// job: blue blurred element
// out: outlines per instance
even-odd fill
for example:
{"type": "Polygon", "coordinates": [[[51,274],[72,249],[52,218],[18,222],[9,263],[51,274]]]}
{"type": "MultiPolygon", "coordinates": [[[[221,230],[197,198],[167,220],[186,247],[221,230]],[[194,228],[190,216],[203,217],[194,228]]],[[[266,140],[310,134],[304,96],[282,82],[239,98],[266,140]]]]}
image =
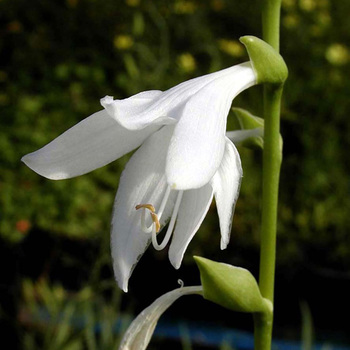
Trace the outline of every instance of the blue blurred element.
{"type": "MultiPolygon", "coordinates": [[[[209,346],[218,347],[224,343],[228,344],[235,349],[247,350],[254,349],[254,338],[253,334],[248,332],[210,325],[210,326],[198,323],[184,323],[183,324],[187,329],[188,336],[192,344],[199,344],[209,346]]],[[[177,340],[180,341],[182,335],[179,323],[160,321],[155,330],[154,336],[177,340]]],[[[300,350],[304,348],[300,342],[296,341],[274,340],[272,346],[272,350],[300,350]]],[[[332,350],[350,350],[349,346],[334,345],[328,342],[323,344],[317,343],[313,345],[313,350],[319,350],[323,349],[332,350]]]]}
{"type": "MultiPolygon", "coordinates": [[[[198,322],[192,322],[161,320],[157,325],[154,334],[154,338],[158,338],[164,340],[174,340],[180,342],[183,337],[183,330],[186,329],[186,334],[191,344],[218,348],[224,343],[230,346],[234,349],[241,350],[254,350],[254,337],[253,333],[218,326],[210,325],[198,322]]],[[[274,340],[272,344],[272,350],[303,350],[303,345],[300,341],[284,340],[274,340]]],[[[350,346],[332,344],[328,341],[324,343],[317,343],[312,346],[312,350],[350,350],[350,346]]],[[[132,317],[127,314],[115,321],[113,332],[117,333],[124,332],[128,324],[132,321],[132,317]]],[[[81,329],[85,328],[87,325],[85,318],[82,316],[74,316],[71,320],[72,326],[81,329]]],[[[51,320],[50,315],[46,309],[42,308],[38,315],[40,319],[35,321],[41,321],[47,324],[51,320]]],[[[103,325],[98,322],[94,327],[97,334],[103,332],[103,325]]]]}

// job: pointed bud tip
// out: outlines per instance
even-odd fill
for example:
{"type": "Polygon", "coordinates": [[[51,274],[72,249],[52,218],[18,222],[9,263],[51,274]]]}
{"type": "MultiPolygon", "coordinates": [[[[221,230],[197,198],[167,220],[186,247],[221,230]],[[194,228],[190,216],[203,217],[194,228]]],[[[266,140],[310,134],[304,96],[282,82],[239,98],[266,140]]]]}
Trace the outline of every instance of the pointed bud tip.
{"type": "Polygon", "coordinates": [[[273,84],[280,85],[284,83],[288,76],[288,69],[281,55],[271,46],[264,41],[256,37],[252,36],[244,36],[239,39],[242,44],[244,44],[247,50],[255,72],[257,76],[258,83],[268,83],[273,84]]]}

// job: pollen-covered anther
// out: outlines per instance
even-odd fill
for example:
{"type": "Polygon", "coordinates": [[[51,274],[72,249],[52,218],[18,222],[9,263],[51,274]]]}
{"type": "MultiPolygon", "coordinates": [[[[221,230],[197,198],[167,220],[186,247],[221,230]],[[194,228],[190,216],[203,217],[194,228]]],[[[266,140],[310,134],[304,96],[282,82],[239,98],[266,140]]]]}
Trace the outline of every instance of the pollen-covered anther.
{"type": "Polygon", "coordinates": [[[146,210],[145,209],[149,210],[152,220],[155,226],[156,232],[157,233],[159,232],[160,228],[160,223],[154,207],[152,204],[138,204],[140,205],[136,205],[135,209],[137,210],[142,209],[146,210]]]}
{"type": "Polygon", "coordinates": [[[153,213],[155,213],[155,209],[153,205],[151,204],[138,204],[140,205],[136,205],[135,209],[138,210],[144,208],[142,209],[147,209],[153,213]]]}

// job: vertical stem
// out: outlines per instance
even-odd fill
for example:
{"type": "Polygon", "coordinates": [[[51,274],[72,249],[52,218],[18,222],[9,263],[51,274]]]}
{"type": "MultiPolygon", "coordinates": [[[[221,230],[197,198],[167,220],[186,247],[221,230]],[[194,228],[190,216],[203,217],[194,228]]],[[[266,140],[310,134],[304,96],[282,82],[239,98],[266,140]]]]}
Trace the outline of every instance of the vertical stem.
{"type": "Polygon", "coordinates": [[[264,87],[264,117],[265,121],[264,134],[263,173],[262,215],[261,240],[260,263],[259,285],[262,296],[273,302],[274,290],[275,260],[277,223],[278,193],[280,167],[282,158],[279,131],[279,126],[280,104],[282,93],[282,87],[268,86],[264,87]]]}
{"type": "MultiPolygon", "coordinates": [[[[274,292],[277,221],[278,196],[279,176],[282,156],[279,132],[280,118],[280,108],[283,86],[264,85],[264,140],[263,163],[263,182],[262,205],[261,243],[260,260],[259,283],[260,290],[263,297],[269,299],[273,304],[274,292]]],[[[263,39],[273,47],[277,51],[279,51],[279,40],[280,12],[281,0],[263,0],[262,15],[263,35],[263,39]]],[[[261,314],[255,315],[255,350],[270,350],[272,339],[273,314],[261,314]]]]}
{"type": "Polygon", "coordinates": [[[267,350],[271,349],[272,333],[273,312],[269,313],[267,312],[265,313],[258,313],[254,314],[254,338],[255,342],[254,347],[255,350],[267,350]]]}
{"type": "Polygon", "coordinates": [[[280,14],[281,0],[263,0],[262,11],[262,20],[263,40],[269,44],[279,53],[279,40],[280,18],[280,14]]]}
{"type": "MultiPolygon", "coordinates": [[[[275,262],[276,252],[277,217],[278,199],[278,191],[280,167],[282,159],[281,144],[279,133],[279,126],[280,104],[283,87],[266,86],[264,92],[264,116],[265,120],[264,135],[263,174],[262,219],[260,251],[260,262],[259,283],[260,291],[263,297],[269,300],[273,303],[274,293],[275,262]]],[[[273,313],[256,314],[254,320],[255,328],[254,333],[256,350],[270,350],[272,341],[273,313]]]]}

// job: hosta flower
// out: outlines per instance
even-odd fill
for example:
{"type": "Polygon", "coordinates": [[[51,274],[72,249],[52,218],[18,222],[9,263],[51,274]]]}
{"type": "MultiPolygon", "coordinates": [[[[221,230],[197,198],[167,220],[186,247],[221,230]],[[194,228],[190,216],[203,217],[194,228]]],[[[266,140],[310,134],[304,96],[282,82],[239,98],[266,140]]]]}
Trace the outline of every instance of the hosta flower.
{"type": "Polygon", "coordinates": [[[229,240],[231,220],[234,205],[237,198],[242,174],[241,164],[239,155],[233,143],[224,136],[225,150],[219,166],[213,177],[203,186],[186,190],[176,190],[167,182],[166,165],[169,149],[176,126],[165,126],[148,138],[132,157],[128,163],[121,177],[116,199],[112,221],[112,254],[114,261],[114,269],[116,278],[121,288],[127,291],[127,283],[133,267],[149,244],[150,239],[157,250],[163,249],[172,237],[169,252],[169,258],[174,268],[179,268],[186,248],[201,224],[215,195],[216,202],[220,220],[221,236],[221,249],[226,248],[229,240]],[[158,231],[169,222],[163,241],[159,244],[157,239],[158,231]]]}
{"type": "Polygon", "coordinates": [[[225,248],[229,239],[232,212],[238,194],[242,173],[239,155],[233,143],[225,136],[226,120],[233,98],[242,91],[256,83],[256,77],[250,61],[221,71],[187,81],[166,91],[146,91],[123,100],[114,100],[108,95],[100,101],[105,109],[92,115],[70,129],[41,149],[23,157],[23,161],[36,172],[50,179],[63,179],[81,175],[104,165],[141,146],[129,161],[122,175],[116,198],[112,220],[112,251],[115,275],[120,287],[127,292],[128,280],[135,265],[151,241],[156,249],[162,249],[172,238],[168,256],[175,269],[179,267],[185,250],[204,219],[214,194],[216,199],[221,229],[221,249],[225,248]],[[170,221],[162,243],[158,243],[158,231],[170,221]]]}

